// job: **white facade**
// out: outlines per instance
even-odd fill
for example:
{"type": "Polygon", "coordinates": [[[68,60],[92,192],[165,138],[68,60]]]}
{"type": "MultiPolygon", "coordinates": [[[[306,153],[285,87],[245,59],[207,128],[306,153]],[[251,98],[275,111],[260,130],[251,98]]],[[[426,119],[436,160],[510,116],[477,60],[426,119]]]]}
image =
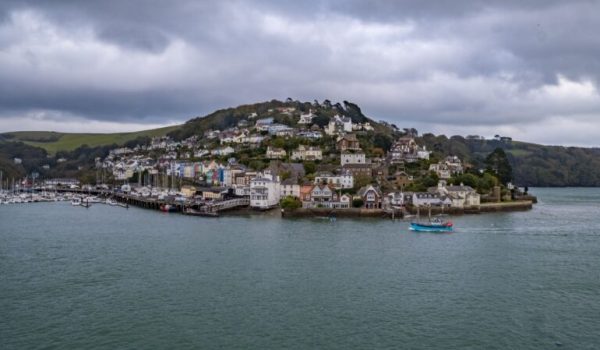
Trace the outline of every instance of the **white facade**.
{"type": "Polygon", "coordinates": [[[313,147],[311,146],[307,147],[303,145],[300,145],[297,150],[293,151],[291,157],[292,160],[322,160],[322,150],[318,147],[313,147]]]}
{"type": "Polygon", "coordinates": [[[270,159],[282,159],[286,157],[286,153],[284,149],[272,147],[270,145],[267,149],[266,153],[266,157],[270,159]]]}
{"type": "Polygon", "coordinates": [[[366,162],[366,157],[364,153],[360,152],[352,153],[354,152],[345,152],[341,154],[341,164],[342,166],[346,164],[365,164],[366,162]]]}
{"type": "Polygon", "coordinates": [[[321,184],[326,183],[331,185],[337,189],[346,189],[354,187],[353,175],[349,172],[341,175],[322,174],[315,177],[314,184],[321,184]]]}
{"type": "Polygon", "coordinates": [[[280,196],[281,198],[285,197],[290,196],[298,198],[300,197],[300,185],[296,184],[282,184],[281,187],[281,192],[280,196]]]}
{"type": "Polygon", "coordinates": [[[250,185],[250,207],[258,209],[267,209],[272,208],[278,205],[281,197],[281,185],[278,177],[275,177],[269,173],[260,174],[259,172],[258,176],[251,180],[250,185]]]}
{"type": "Polygon", "coordinates": [[[299,119],[298,124],[311,124],[312,122],[312,120],[315,116],[312,112],[312,111],[306,114],[301,114],[299,119]]]}

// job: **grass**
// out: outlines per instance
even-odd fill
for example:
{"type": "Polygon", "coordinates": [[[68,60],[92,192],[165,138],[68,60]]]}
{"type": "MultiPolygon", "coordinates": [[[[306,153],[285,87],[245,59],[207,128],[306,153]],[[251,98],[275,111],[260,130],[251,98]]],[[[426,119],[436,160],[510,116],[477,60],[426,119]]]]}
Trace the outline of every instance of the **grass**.
{"type": "Polygon", "coordinates": [[[3,135],[8,136],[11,141],[21,141],[29,145],[42,148],[51,154],[54,154],[59,151],[71,151],[85,144],[91,147],[101,146],[114,144],[121,145],[128,141],[141,137],[147,136],[148,137],[163,136],[170,132],[179,129],[180,125],[172,126],[135,132],[121,133],[100,133],[96,134],[90,133],[64,133],[41,131],[10,132],[3,135]]]}

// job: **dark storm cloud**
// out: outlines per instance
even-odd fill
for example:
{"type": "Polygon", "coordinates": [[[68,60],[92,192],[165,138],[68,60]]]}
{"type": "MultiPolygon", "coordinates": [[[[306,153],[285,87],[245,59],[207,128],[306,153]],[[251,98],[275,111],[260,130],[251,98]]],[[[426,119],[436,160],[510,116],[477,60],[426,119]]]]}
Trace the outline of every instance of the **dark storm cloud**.
{"type": "MultiPolygon", "coordinates": [[[[496,129],[531,139],[547,141],[527,126],[541,123],[565,131],[565,119],[575,132],[587,128],[600,110],[597,86],[600,79],[600,22],[595,19],[600,9],[597,1],[483,1],[467,0],[446,2],[412,1],[199,1],[9,1],[0,4],[0,117],[11,118],[22,115],[25,128],[34,128],[41,115],[76,116],[72,123],[81,123],[82,118],[110,123],[153,123],[185,119],[223,107],[275,98],[354,100],[372,117],[437,131],[446,129],[463,133],[496,129]],[[27,124],[33,110],[37,117],[27,124]]],[[[567,137],[555,142],[571,142],[567,137]]],[[[588,135],[591,141],[600,135],[588,135]]]]}

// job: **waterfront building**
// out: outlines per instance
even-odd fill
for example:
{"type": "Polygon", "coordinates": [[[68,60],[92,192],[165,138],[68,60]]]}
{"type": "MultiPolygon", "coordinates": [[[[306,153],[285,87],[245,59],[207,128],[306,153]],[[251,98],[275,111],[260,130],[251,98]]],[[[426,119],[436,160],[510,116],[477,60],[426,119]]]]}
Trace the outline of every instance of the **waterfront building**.
{"type": "Polygon", "coordinates": [[[372,185],[368,185],[361,188],[356,194],[363,200],[363,204],[364,208],[369,209],[381,209],[383,201],[383,196],[381,192],[378,187],[372,185]]]}
{"type": "Polygon", "coordinates": [[[274,176],[271,172],[267,172],[263,173],[259,173],[255,178],[250,181],[250,207],[258,209],[267,209],[272,208],[278,205],[281,197],[281,185],[278,177],[274,176]]]}
{"type": "Polygon", "coordinates": [[[282,180],[281,187],[281,192],[280,196],[281,198],[289,196],[297,198],[300,198],[300,186],[297,182],[297,180],[293,178],[290,178],[283,181],[282,180]]]}

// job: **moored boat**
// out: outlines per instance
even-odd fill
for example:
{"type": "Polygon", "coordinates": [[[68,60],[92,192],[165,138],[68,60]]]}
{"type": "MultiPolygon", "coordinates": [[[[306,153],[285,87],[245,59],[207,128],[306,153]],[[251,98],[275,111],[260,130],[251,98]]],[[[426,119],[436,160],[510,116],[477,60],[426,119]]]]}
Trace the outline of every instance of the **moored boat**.
{"type": "Polygon", "coordinates": [[[160,210],[164,212],[177,212],[179,211],[179,207],[173,205],[165,204],[160,206],[160,210]]]}

